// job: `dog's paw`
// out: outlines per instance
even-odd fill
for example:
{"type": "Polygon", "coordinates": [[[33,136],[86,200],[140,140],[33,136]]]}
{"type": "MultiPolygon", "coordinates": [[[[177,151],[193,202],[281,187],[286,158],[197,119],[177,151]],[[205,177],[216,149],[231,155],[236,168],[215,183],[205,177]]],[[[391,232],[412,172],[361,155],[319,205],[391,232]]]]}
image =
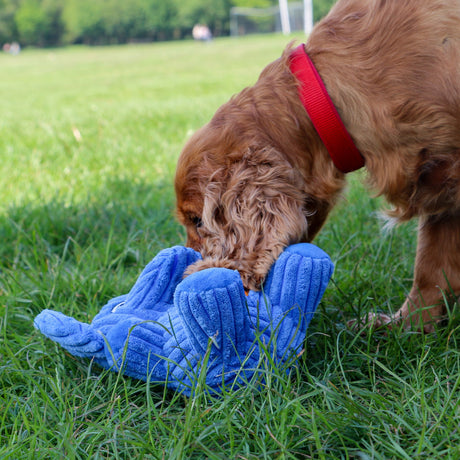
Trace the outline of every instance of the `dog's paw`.
{"type": "Polygon", "coordinates": [[[358,332],[363,332],[371,330],[384,329],[391,329],[393,325],[397,323],[394,318],[388,315],[381,313],[370,313],[360,318],[354,319],[347,322],[347,327],[352,330],[358,332]]]}

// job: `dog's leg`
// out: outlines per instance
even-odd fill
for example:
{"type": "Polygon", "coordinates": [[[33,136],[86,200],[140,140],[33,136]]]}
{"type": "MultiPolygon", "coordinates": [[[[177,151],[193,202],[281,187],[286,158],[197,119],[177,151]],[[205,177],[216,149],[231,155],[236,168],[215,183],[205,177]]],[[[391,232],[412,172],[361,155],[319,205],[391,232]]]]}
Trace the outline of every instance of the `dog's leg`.
{"type": "Polygon", "coordinates": [[[419,225],[418,241],[414,275],[414,282],[408,297],[399,311],[394,314],[392,320],[397,321],[403,321],[407,327],[414,326],[429,332],[433,331],[435,322],[439,320],[446,312],[442,293],[459,295],[460,291],[460,216],[444,216],[421,218],[419,225]]]}
{"type": "MultiPolygon", "coordinates": [[[[413,285],[408,297],[400,309],[392,316],[381,314],[370,314],[360,320],[359,324],[371,327],[386,327],[403,322],[407,328],[423,329],[427,332],[433,332],[435,323],[446,313],[443,297],[443,290],[448,296],[452,293],[460,296],[460,216],[437,216],[420,219],[413,285]]],[[[357,320],[350,321],[349,326],[357,326],[357,320]]]]}

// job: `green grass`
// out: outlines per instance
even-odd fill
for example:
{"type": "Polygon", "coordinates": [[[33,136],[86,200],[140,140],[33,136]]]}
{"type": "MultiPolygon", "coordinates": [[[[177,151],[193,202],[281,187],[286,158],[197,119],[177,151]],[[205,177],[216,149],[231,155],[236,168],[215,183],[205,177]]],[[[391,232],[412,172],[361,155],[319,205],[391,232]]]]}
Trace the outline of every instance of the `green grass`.
{"type": "Polygon", "coordinates": [[[172,180],[177,156],[188,135],[210,118],[217,107],[240,89],[254,82],[265,63],[279,56],[287,40],[279,35],[235,40],[222,39],[208,45],[189,42],[103,48],[74,48],[54,50],[27,50],[17,57],[0,55],[2,115],[0,119],[0,362],[0,459],[116,458],[177,459],[300,459],[304,458],[411,459],[460,459],[460,324],[456,306],[451,304],[448,324],[430,336],[398,330],[358,335],[346,329],[345,322],[367,311],[395,311],[410,288],[416,229],[413,223],[384,234],[377,213],[385,204],[370,197],[361,184],[362,173],[352,174],[346,200],[336,209],[317,242],[336,262],[336,271],[309,330],[303,356],[289,377],[266,359],[261,365],[266,378],[213,400],[203,390],[192,400],[92,366],[90,362],[73,357],[34,330],[32,320],[43,308],[53,308],[88,322],[108,299],[128,291],[143,267],[162,248],[184,242],[184,233],[175,220],[172,180]]]}

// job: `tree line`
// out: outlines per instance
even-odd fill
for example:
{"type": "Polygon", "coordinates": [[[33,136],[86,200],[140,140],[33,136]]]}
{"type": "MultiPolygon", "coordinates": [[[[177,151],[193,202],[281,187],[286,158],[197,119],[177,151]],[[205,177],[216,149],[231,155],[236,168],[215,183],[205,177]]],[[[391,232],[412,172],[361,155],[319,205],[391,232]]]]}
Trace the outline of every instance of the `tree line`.
{"type": "MultiPolygon", "coordinates": [[[[229,31],[229,11],[232,6],[259,7],[267,7],[278,3],[278,0],[0,0],[0,43],[16,41],[25,46],[29,45],[41,47],[74,44],[106,44],[125,43],[135,41],[150,41],[180,39],[190,36],[193,26],[198,23],[205,24],[210,28],[214,36],[228,35],[229,31]]],[[[313,0],[315,21],[327,12],[335,0],[313,0]]]]}

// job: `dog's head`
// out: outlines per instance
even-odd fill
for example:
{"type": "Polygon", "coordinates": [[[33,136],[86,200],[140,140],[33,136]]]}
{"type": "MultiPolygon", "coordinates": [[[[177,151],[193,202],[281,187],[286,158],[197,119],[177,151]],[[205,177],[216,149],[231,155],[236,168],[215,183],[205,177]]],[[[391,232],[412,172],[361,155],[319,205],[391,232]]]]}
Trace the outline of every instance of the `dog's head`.
{"type": "Polygon", "coordinates": [[[246,288],[251,289],[259,288],[273,263],[286,246],[301,241],[311,241],[323,224],[343,183],[343,177],[332,165],[298,98],[296,81],[289,69],[286,56],[266,67],[255,86],[242,91],[219,109],[210,122],[193,135],[184,147],[178,162],[175,181],[178,218],[187,230],[187,244],[202,253],[203,260],[193,265],[190,272],[213,266],[224,267],[239,270],[246,288]]]}

